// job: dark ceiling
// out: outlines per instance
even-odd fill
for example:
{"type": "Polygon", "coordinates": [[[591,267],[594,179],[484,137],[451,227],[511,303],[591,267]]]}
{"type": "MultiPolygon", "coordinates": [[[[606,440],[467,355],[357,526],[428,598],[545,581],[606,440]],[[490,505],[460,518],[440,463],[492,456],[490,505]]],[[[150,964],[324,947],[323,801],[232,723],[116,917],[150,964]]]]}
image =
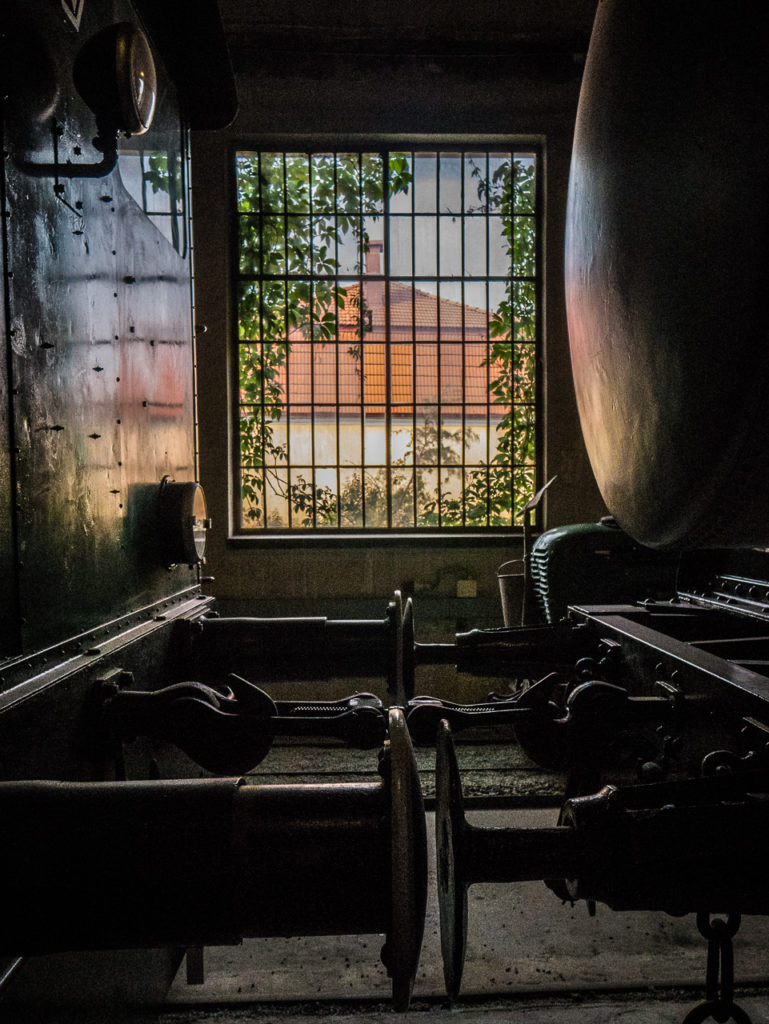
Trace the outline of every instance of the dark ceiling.
{"type": "Polygon", "coordinates": [[[409,0],[323,0],[219,0],[227,40],[236,63],[241,67],[268,51],[375,54],[446,53],[502,55],[558,53],[585,54],[597,0],[423,0],[419,4],[409,0]]]}

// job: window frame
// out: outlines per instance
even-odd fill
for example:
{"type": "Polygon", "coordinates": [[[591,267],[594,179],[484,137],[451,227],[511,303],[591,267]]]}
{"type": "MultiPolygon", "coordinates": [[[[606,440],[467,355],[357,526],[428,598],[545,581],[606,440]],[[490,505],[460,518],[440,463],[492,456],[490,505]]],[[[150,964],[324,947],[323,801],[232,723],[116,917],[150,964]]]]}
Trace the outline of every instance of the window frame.
{"type": "MultiPolygon", "coordinates": [[[[263,544],[292,547],[306,544],[335,546],[339,543],[361,546],[383,542],[442,544],[459,541],[473,545],[503,545],[512,537],[521,537],[524,524],[348,527],[332,526],[248,528],[241,520],[241,481],[239,369],[239,287],[243,279],[240,269],[240,220],[236,160],[239,153],[277,152],[290,153],[330,153],[398,151],[419,152],[491,151],[497,149],[534,154],[536,185],[534,211],[536,226],[534,293],[537,313],[533,340],[535,371],[535,457],[533,494],[538,491],[544,479],[545,422],[543,357],[545,326],[546,269],[544,255],[547,226],[545,212],[546,184],[545,176],[546,148],[544,136],[528,134],[438,135],[400,134],[368,135],[277,135],[241,136],[231,141],[228,150],[230,246],[228,349],[230,390],[228,405],[231,463],[229,476],[231,489],[230,514],[233,521],[228,542],[238,548],[263,544]]],[[[542,528],[540,507],[531,512],[531,526],[535,531],[542,528]]],[[[421,276],[412,272],[415,281],[421,276]]]]}

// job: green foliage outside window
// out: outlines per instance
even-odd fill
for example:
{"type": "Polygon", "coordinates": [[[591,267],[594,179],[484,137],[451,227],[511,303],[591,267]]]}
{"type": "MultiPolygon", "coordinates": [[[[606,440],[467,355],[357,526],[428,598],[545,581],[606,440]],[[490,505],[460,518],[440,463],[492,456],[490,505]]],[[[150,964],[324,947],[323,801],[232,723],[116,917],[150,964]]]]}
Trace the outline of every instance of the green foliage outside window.
{"type": "Polygon", "coordinates": [[[535,426],[536,238],[534,161],[509,158],[487,173],[485,160],[470,161],[474,191],[472,212],[499,216],[505,252],[513,271],[505,282],[504,297],[488,315],[490,345],[483,365],[489,367],[489,401],[504,411],[496,424],[494,453],[486,463],[467,469],[459,495],[438,485],[438,473],[462,472],[463,450],[473,439],[473,428],[451,429],[437,415],[427,416],[411,431],[407,449],[386,468],[359,467],[359,472],[340,476],[338,487],[287,472],[288,444],[281,424],[286,413],[285,370],[294,338],[310,339],[317,344],[336,342],[339,318],[347,308],[347,322],[359,324],[347,351],[360,364],[367,319],[362,288],[353,292],[338,279],[363,273],[374,224],[385,221],[388,197],[407,196],[414,183],[408,154],[388,153],[386,168],[379,154],[296,155],[279,153],[239,153],[237,159],[237,194],[240,229],[239,357],[241,489],[243,522],[247,528],[274,526],[266,512],[268,490],[290,507],[293,526],[350,528],[507,526],[522,522],[523,507],[535,491],[535,426]],[[354,265],[341,266],[338,252],[343,245],[357,253],[354,265]],[[434,470],[414,470],[429,463],[434,470]],[[360,519],[365,502],[365,525],[360,519]]]}

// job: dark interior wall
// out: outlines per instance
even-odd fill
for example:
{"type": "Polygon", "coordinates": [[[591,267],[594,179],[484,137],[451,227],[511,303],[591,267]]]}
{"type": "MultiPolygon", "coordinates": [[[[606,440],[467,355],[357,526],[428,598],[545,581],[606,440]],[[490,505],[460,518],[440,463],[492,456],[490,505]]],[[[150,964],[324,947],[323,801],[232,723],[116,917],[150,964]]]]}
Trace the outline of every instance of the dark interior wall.
{"type": "Polygon", "coordinates": [[[537,137],[545,142],[544,346],[542,367],[544,419],[543,479],[558,475],[543,508],[545,527],[593,519],[604,512],[582,443],[571,378],[563,294],[563,236],[571,144],[579,86],[579,65],[566,54],[518,58],[511,52],[457,53],[455,43],[436,54],[384,52],[383,40],[367,40],[364,54],[348,39],[332,52],[314,53],[306,38],[297,38],[293,53],[285,35],[260,47],[252,40],[232,45],[241,107],[234,123],[225,133],[194,133],[192,154],[196,321],[208,329],[198,337],[200,471],[214,525],[209,541],[207,570],[216,580],[208,586],[224,609],[255,614],[381,615],[391,590],[411,581],[415,585],[418,631],[424,636],[468,625],[502,625],[495,570],[502,562],[520,556],[521,537],[493,538],[487,542],[375,539],[365,542],[302,540],[293,545],[267,539],[253,543],[228,541],[232,487],[230,460],[232,437],[228,411],[231,298],[228,275],[231,240],[230,152],[232,144],[253,144],[271,135],[329,135],[475,136],[480,142],[496,135],[537,137]],[[459,579],[476,580],[478,598],[457,598],[459,579]]]}

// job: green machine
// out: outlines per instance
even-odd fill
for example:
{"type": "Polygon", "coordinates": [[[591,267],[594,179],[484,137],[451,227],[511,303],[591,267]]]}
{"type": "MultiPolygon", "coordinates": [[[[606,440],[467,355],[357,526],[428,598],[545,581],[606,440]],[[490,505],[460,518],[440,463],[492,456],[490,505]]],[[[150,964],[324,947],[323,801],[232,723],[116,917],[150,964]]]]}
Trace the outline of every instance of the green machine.
{"type": "Polygon", "coordinates": [[[555,624],[565,617],[569,604],[622,604],[644,599],[665,599],[675,595],[679,553],[655,551],[637,542],[621,529],[613,517],[608,516],[595,523],[573,524],[546,531],[532,545],[529,562],[530,583],[539,617],[549,624],[555,624]]]}

